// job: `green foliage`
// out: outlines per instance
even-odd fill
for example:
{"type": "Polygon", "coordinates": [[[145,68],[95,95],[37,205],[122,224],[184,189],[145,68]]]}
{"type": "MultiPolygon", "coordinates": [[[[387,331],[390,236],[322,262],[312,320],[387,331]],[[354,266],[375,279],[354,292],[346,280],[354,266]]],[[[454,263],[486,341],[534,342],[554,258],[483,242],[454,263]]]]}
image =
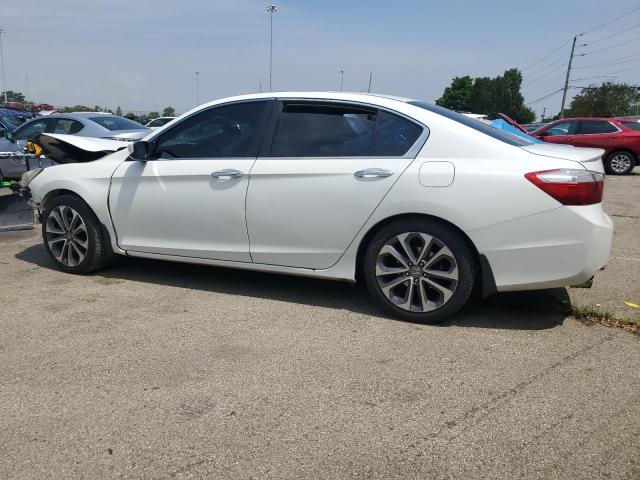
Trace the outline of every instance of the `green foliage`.
{"type": "Polygon", "coordinates": [[[498,113],[503,113],[520,123],[529,123],[535,121],[535,113],[524,105],[524,99],[520,91],[522,80],[522,73],[516,68],[505,71],[503,75],[494,78],[484,77],[472,79],[468,76],[454,78],[450,87],[446,88],[441,98],[436,101],[438,105],[457,110],[489,115],[492,118],[496,118],[498,113]]]}
{"type": "Polygon", "coordinates": [[[123,114],[122,110],[120,106],[117,106],[115,113],[116,115],[120,116],[124,115],[123,114]]]}
{"type": "Polygon", "coordinates": [[[607,117],[631,115],[637,113],[640,106],[640,93],[635,87],[625,84],[619,84],[608,82],[598,86],[593,86],[585,89],[579,94],[574,97],[569,108],[565,113],[565,117],[607,117]]]}
{"type": "MultiPolygon", "coordinates": [[[[8,90],[6,91],[7,97],[7,101],[10,102],[15,102],[26,103],[26,99],[24,95],[20,92],[12,91],[13,90],[8,90]]],[[[1,101],[4,102],[4,92],[2,92],[1,97],[1,101]]]]}
{"type": "Polygon", "coordinates": [[[443,95],[436,101],[436,104],[445,108],[458,111],[467,111],[473,87],[473,79],[469,76],[464,76],[462,77],[454,77],[450,86],[445,88],[443,95]]]}
{"type": "Polygon", "coordinates": [[[175,110],[173,107],[169,106],[164,108],[162,116],[175,116],[175,110]]]}
{"type": "Polygon", "coordinates": [[[69,106],[60,108],[58,108],[57,111],[62,113],[81,112],[89,112],[94,111],[94,109],[90,107],[83,105],[77,105],[73,106],[69,106]]]}

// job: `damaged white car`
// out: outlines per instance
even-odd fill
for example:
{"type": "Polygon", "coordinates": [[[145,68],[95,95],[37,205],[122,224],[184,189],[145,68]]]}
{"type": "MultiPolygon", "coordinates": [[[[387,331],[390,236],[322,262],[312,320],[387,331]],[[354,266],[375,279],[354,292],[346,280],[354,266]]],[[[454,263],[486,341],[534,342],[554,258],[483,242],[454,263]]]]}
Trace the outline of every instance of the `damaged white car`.
{"type": "Polygon", "coordinates": [[[536,144],[445,109],[418,101],[367,94],[307,93],[253,94],[215,101],[199,107],[127,147],[120,142],[90,141],[50,135],[37,140],[64,165],[28,172],[22,179],[22,192],[41,213],[43,242],[54,264],[70,273],[87,273],[103,267],[114,254],[353,281],[364,280],[377,305],[402,320],[439,322],[458,312],[476,288],[486,295],[499,291],[549,288],[585,284],[607,263],[612,237],[612,222],[602,209],[603,179],[602,150],[536,144]]]}

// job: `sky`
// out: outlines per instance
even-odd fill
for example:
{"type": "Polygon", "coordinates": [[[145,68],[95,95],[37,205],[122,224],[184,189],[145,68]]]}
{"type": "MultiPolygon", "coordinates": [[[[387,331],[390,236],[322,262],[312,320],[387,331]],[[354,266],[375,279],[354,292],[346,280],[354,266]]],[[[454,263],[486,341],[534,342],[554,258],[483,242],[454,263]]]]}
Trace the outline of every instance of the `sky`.
{"type": "MultiPolygon", "coordinates": [[[[370,71],[373,75],[372,91],[434,102],[454,76],[496,76],[513,67],[524,69],[523,93],[537,114],[559,111],[561,92],[540,101],[536,100],[563,87],[572,36],[589,31],[578,39],[571,85],[584,86],[610,80],[640,85],[640,10],[624,15],[640,5],[640,0],[482,0],[395,0],[389,3],[376,0],[276,0],[277,11],[273,19],[273,91],[340,90],[341,69],[344,73],[344,91],[367,91],[370,71]],[[618,21],[599,26],[622,15],[618,21]]],[[[170,104],[180,113],[196,105],[196,71],[198,71],[198,103],[228,96],[269,90],[269,25],[268,2],[252,0],[19,0],[1,0],[0,25],[7,30],[3,37],[7,89],[25,92],[32,100],[60,106],[81,104],[133,111],[160,110],[170,104]]],[[[572,87],[570,96],[580,91],[572,87]]]]}

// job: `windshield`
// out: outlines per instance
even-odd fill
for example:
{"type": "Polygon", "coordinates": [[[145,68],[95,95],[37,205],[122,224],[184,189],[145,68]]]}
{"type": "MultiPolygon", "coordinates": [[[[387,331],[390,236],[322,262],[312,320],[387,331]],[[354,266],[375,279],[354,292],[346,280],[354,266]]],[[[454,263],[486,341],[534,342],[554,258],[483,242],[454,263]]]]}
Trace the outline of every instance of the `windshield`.
{"type": "Polygon", "coordinates": [[[531,145],[534,143],[526,139],[502,130],[496,128],[474,119],[451,110],[421,101],[409,101],[408,103],[413,105],[443,116],[489,136],[493,138],[514,146],[526,146],[531,145]]]}
{"type": "Polygon", "coordinates": [[[111,131],[126,130],[143,129],[147,128],[136,122],[123,117],[107,115],[92,117],[89,119],[95,122],[111,131]]]}
{"type": "Polygon", "coordinates": [[[12,130],[16,128],[24,122],[24,117],[23,117],[16,115],[2,115],[0,118],[3,124],[7,125],[8,128],[12,130]]]}

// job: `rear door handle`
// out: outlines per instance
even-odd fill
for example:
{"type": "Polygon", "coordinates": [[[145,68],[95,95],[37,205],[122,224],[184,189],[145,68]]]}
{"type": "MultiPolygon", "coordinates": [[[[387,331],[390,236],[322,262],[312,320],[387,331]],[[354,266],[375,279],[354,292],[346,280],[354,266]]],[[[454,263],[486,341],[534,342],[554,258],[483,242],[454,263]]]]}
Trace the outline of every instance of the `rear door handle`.
{"type": "Polygon", "coordinates": [[[386,169],[376,168],[372,168],[368,169],[365,169],[357,171],[354,174],[355,177],[366,179],[371,178],[385,178],[393,175],[392,171],[386,169]]]}
{"type": "Polygon", "coordinates": [[[221,180],[229,180],[241,177],[243,173],[237,170],[233,169],[224,169],[216,171],[211,174],[212,177],[221,180]]]}

